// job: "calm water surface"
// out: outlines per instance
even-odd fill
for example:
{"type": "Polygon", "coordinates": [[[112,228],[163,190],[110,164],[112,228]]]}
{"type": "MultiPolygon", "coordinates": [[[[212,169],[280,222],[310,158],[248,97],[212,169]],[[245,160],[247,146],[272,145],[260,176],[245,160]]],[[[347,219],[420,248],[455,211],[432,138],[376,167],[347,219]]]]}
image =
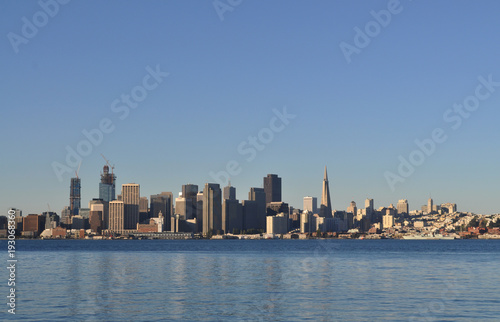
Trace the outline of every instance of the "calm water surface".
{"type": "MultiPolygon", "coordinates": [[[[17,310],[16,319],[30,321],[284,321],[500,321],[500,241],[473,240],[465,241],[343,240],[293,240],[147,241],[112,241],[66,240],[59,241],[19,240],[17,252],[17,310]]],[[[4,270],[1,291],[7,296],[8,271],[4,270]]],[[[5,305],[0,317],[4,320],[13,320],[5,305]]],[[[7,243],[1,240],[6,267],[7,243]]]]}

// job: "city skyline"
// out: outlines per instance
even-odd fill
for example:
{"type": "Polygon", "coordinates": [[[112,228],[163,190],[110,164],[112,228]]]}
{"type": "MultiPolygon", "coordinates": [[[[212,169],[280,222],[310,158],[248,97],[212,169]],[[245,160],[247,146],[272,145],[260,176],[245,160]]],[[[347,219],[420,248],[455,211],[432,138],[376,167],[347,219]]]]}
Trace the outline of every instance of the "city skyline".
{"type": "MultiPolygon", "coordinates": [[[[371,200],[370,208],[374,210],[392,205],[399,210],[403,209],[408,210],[403,212],[408,212],[422,211],[422,207],[432,207],[436,205],[456,204],[460,209],[460,203],[455,200],[439,200],[435,200],[430,196],[419,204],[411,204],[406,197],[393,202],[377,204],[376,198],[368,196],[362,200],[350,200],[344,208],[326,207],[323,211],[322,202],[331,203],[330,192],[330,183],[328,179],[327,167],[325,165],[321,189],[322,193],[317,196],[312,196],[305,194],[297,205],[291,203],[281,196],[281,191],[283,190],[282,179],[278,174],[268,174],[263,177],[263,182],[260,187],[245,187],[238,189],[229,180],[228,185],[223,186],[221,182],[206,182],[200,185],[200,189],[198,192],[198,185],[190,183],[183,184],[178,191],[158,192],[150,194],[139,192],[139,185],[142,192],[142,187],[140,183],[132,182],[118,184],[121,192],[113,201],[124,201],[124,207],[133,207],[134,219],[130,222],[139,221],[140,198],[145,200],[149,208],[150,204],[161,208],[151,208],[152,216],[157,217],[159,211],[168,216],[177,205],[177,200],[182,200],[183,209],[187,206],[185,201],[196,202],[196,194],[203,194],[203,187],[209,186],[211,190],[217,185],[221,200],[230,199],[243,201],[255,200],[254,191],[259,190],[261,191],[264,204],[268,204],[265,200],[266,193],[264,188],[269,181],[269,191],[267,195],[271,196],[277,185],[279,198],[273,201],[284,202],[295,209],[304,210],[305,201],[307,197],[315,199],[317,212],[321,216],[326,216],[334,211],[349,211],[354,201],[354,209],[357,203],[364,203],[367,208],[367,202],[371,200]],[[154,198],[168,198],[159,203],[166,202],[165,206],[158,206],[154,198]],[[123,194],[124,188],[126,192],[124,200],[123,194]],[[270,184],[276,180],[275,186],[270,184]],[[131,189],[135,189],[133,193],[131,189]]],[[[80,197],[78,208],[91,208],[91,204],[97,200],[101,200],[103,174],[101,173],[101,180],[96,180],[97,190],[96,195],[87,200],[80,197]]],[[[74,190],[73,186],[76,179],[81,183],[81,177],[70,178],[71,185],[69,191],[69,202],[60,209],[69,209],[74,199],[74,190]]],[[[24,215],[45,213],[47,209],[37,212],[29,212],[20,207],[8,207],[22,210],[24,215]]],[[[499,214],[500,212],[484,213],[459,209],[459,211],[485,215],[499,214]]],[[[49,205],[53,212],[61,216],[63,212],[53,208],[49,205]]],[[[187,212],[195,218],[195,212],[190,210],[182,210],[187,212]]],[[[113,185],[117,177],[113,174],[113,185]]],[[[176,208],[175,213],[179,213],[176,208]]]]}
{"type": "Polygon", "coordinates": [[[306,1],[246,2],[225,13],[223,21],[210,1],[196,5],[181,1],[145,3],[70,3],[59,5],[58,12],[25,41],[13,47],[8,34],[23,35],[23,25],[43,9],[37,1],[3,2],[0,29],[4,35],[0,45],[5,58],[0,64],[2,72],[2,159],[0,206],[22,208],[24,213],[40,213],[50,207],[59,213],[68,203],[67,189],[79,162],[75,162],[59,178],[53,167],[54,161],[66,166],[67,148],[77,150],[80,143],[88,140],[91,151],[83,157],[80,171],[82,204],[98,196],[94,183],[103,165],[101,152],[116,166],[117,184],[139,182],[145,197],[163,191],[178,192],[182,184],[215,182],[211,174],[228,173],[241,201],[245,199],[245,187],[260,187],[262,174],[277,173],[284,179],[282,196],[290,205],[301,208],[303,196],[321,197],[321,188],[317,186],[318,170],[328,164],[332,209],[345,209],[353,199],[359,205],[367,198],[374,198],[376,207],[407,199],[412,209],[424,204],[431,194],[438,202],[456,202],[461,210],[487,214],[499,212],[496,204],[500,175],[496,163],[500,155],[492,135],[500,115],[497,64],[500,48],[493,40],[500,30],[496,13],[500,7],[496,1],[464,2],[457,6],[450,2],[400,1],[389,18],[380,15],[388,10],[389,1],[349,2],[317,1],[312,4],[306,1]],[[409,162],[411,155],[418,165],[400,175],[401,158],[409,162]],[[401,177],[392,187],[387,183],[386,171],[401,177]],[[365,28],[378,23],[380,30],[367,36],[365,28]],[[343,48],[355,48],[348,60],[343,48]],[[110,17],[120,17],[118,23],[110,23],[110,17]],[[428,145],[434,133],[437,140],[428,145]]]}

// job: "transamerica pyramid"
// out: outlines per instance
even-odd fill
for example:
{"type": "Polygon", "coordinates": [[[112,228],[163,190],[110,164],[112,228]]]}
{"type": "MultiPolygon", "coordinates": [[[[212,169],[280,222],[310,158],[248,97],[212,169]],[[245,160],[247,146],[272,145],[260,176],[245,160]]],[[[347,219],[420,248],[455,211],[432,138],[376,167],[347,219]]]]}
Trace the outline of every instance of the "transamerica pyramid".
{"type": "Polygon", "coordinates": [[[322,194],[320,212],[320,216],[322,217],[331,218],[332,216],[332,212],[330,196],[329,185],[327,172],[327,168],[325,165],[324,179],[323,181],[322,194]]]}

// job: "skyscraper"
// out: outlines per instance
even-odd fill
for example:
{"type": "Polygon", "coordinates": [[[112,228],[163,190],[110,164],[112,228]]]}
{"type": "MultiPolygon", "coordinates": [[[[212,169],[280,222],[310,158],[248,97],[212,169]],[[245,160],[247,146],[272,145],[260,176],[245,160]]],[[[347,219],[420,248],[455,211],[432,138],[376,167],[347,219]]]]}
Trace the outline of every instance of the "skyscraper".
{"type": "Polygon", "coordinates": [[[249,197],[248,197],[250,201],[255,201],[256,205],[255,220],[251,220],[247,222],[253,222],[256,224],[251,227],[247,227],[246,229],[266,229],[266,209],[267,211],[266,202],[266,194],[264,189],[260,188],[252,187],[249,192],[249,197]]]}
{"type": "Polygon", "coordinates": [[[115,185],[116,177],[113,173],[109,173],[109,168],[106,164],[103,168],[103,172],[101,175],[101,181],[99,184],[99,199],[101,199],[107,202],[117,199],[115,197],[115,185]]]}
{"type": "Polygon", "coordinates": [[[317,205],[317,199],[316,197],[312,197],[308,196],[303,198],[303,209],[304,211],[308,211],[314,214],[315,214],[318,212],[317,205]]]}
{"type": "Polygon", "coordinates": [[[192,218],[196,216],[197,208],[197,201],[198,185],[191,184],[187,184],[182,186],[182,197],[186,199],[187,203],[187,207],[191,209],[185,210],[191,213],[193,217],[192,218]]]}
{"type": "Polygon", "coordinates": [[[170,192],[163,192],[160,194],[150,196],[150,216],[153,218],[158,218],[160,211],[164,218],[164,225],[165,223],[164,231],[171,231],[171,217],[173,214],[173,194],[170,192]]]}
{"type": "Polygon", "coordinates": [[[271,202],[281,202],[282,200],[282,191],[281,186],[282,182],[280,177],[279,177],[275,174],[268,174],[267,177],[264,177],[264,189],[266,196],[266,205],[270,203],[271,202]]]}
{"type": "Polygon", "coordinates": [[[222,230],[222,215],[221,192],[220,185],[215,183],[206,183],[203,192],[203,234],[206,235],[211,229],[214,234],[221,230],[222,230]]]}
{"type": "Polygon", "coordinates": [[[125,225],[124,208],[124,202],[122,201],[114,200],[109,203],[109,230],[114,232],[117,233],[121,233],[124,229],[125,225]]]}
{"type": "Polygon", "coordinates": [[[322,217],[331,218],[332,216],[332,210],[330,197],[329,184],[326,165],[325,167],[324,178],[323,182],[322,191],[322,195],[320,212],[320,216],[322,217]]]}
{"type": "Polygon", "coordinates": [[[231,200],[235,200],[236,198],[236,188],[231,186],[231,183],[229,182],[228,186],[224,187],[223,192],[223,199],[226,200],[226,199],[231,200]]]}
{"type": "Polygon", "coordinates": [[[79,210],[81,206],[81,180],[78,176],[75,178],[71,178],[70,193],[70,212],[71,216],[77,215],[79,214],[79,210]]]}
{"type": "Polygon", "coordinates": [[[222,230],[226,233],[232,233],[235,231],[241,232],[243,229],[243,211],[241,203],[235,199],[224,199],[222,206],[222,230]]]}
{"type": "Polygon", "coordinates": [[[131,183],[127,184],[122,184],[122,199],[124,206],[124,229],[136,229],[139,221],[139,208],[140,192],[140,188],[139,184],[131,183]]]}

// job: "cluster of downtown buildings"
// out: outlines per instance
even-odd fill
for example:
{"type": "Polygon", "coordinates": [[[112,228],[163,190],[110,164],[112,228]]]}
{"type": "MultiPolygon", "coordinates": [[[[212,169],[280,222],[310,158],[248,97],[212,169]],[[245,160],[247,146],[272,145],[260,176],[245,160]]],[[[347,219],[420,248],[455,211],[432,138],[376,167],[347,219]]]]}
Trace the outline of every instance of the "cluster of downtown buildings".
{"type": "MultiPolygon", "coordinates": [[[[458,214],[456,204],[434,205],[432,199],[418,211],[409,212],[408,200],[399,200],[396,206],[382,207],[375,209],[373,199],[366,199],[364,208],[359,209],[353,201],[345,211],[332,210],[327,169],[325,168],[320,206],[315,197],[304,197],[303,209],[295,209],[282,201],[282,180],[277,174],[269,174],[263,178],[263,188],[251,187],[248,196],[248,200],[240,201],[236,199],[236,188],[230,185],[221,188],[219,183],[206,183],[200,192],[198,185],[190,184],[183,185],[178,197],[174,199],[173,192],[163,192],[149,197],[140,197],[140,185],[135,183],[122,184],[120,195],[115,194],[116,175],[105,165],[99,183],[99,197],[89,201],[88,208],[81,207],[81,180],[78,176],[71,178],[69,206],[63,208],[60,218],[55,212],[45,212],[40,215],[34,214],[23,216],[20,210],[12,208],[16,213],[17,232],[25,237],[63,238],[69,237],[82,238],[88,235],[97,236],[127,236],[131,235],[164,238],[186,237],[196,235],[207,237],[228,234],[264,234],[276,236],[292,232],[305,235],[324,233],[340,234],[355,230],[360,233],[380,234],[384,230],[407,227],[424,229],[429,220],[422,220],[423,216],[439,215],[458,214]]],[[[0,216],[0,231],[4,222],[0,216]]]]}

